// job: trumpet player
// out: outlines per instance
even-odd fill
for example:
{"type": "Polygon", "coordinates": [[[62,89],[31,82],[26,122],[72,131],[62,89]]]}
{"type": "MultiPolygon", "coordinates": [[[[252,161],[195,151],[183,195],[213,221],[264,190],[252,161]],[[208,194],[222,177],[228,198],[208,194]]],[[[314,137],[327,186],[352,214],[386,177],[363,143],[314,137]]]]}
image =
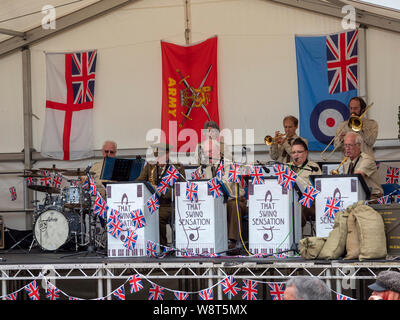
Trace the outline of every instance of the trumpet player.
{"type": "MultiPolygon", "coordinates": [[[[365,116],[362,120],[362,126],[360,131],[357,131],[361,137],[363,142],[361,151],[375,158],[373,148],[375,142],[378,134],[378,124],[375,120],[371,119],[366,119],[365,116]]],[[[349,119],[339,124],[335,134],[334,145],[337,150],[342,150],[345,152],[343,144],[344,144],[344,138],[347,133],[354,130],[349,125],[349,119]]],[[[353,97],[349,103],[349,108],[351,116],[355,116],[360,117],[366,110],[367,106],[364,100],[360,97],[353,97]]]]}
{"type": "MultiPolygon", "coordinates": [[[[283,136],[279,131],[275,132],[274,142],[270,148],[270,156],[273,160],[284,163],[288,163],[292,161],[291,152],[292,145],[295,139],[300,137],[296,133],[298,126],[298,120],[296,117],[289,115],[291,116],[286,116],[283,120],[283,125],[285,133],[283,136]]],[[[305,138],[300,138],[303,139],[307,145],[308,143],[305,138]]]]}

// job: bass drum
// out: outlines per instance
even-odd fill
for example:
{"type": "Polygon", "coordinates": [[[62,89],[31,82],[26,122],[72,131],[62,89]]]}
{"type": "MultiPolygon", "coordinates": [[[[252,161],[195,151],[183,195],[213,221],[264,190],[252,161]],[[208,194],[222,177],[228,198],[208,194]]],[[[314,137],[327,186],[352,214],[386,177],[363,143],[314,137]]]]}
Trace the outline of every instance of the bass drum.
{"type": "Polygon", "coordinates": [[[43,250],[54,251],[58,249],[69,241],[74,231],[76,233],[80,232],[80,219],[79,215],[72,213],[63,213],[57,210],[59,208],[48,208],[40,214],[34,224],[34,235],[37,242],[43,250]]]}

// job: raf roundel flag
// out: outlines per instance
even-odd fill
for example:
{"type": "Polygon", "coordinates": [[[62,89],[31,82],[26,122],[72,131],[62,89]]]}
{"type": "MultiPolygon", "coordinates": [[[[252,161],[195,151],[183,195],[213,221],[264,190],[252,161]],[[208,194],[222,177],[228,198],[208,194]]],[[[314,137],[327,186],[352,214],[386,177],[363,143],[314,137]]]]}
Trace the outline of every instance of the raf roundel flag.
{"type": "Polygon", "coordinates": [[[300,135],[308,140],[308,146],[310,150],[323,150],[335,135],[338,124],[349,119],[349,111],[348,104],[351,98],[358,96],[359,80],[358,30],[358,29],[322,36],[296,36],[295,40],[297,64],[298,88],[300,123],[300,135]]]}

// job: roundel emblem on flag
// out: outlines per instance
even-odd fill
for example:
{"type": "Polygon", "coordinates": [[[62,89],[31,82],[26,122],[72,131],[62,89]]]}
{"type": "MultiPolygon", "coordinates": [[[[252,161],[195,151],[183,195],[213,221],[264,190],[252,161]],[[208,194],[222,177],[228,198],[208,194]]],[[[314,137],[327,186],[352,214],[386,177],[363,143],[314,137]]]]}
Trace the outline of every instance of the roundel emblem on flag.
{"type": "Polygon", "coordinates": [[[335,135],[338,125],[345,120],[349,119],[349,110],[347,106],[343,103],[337,100],[325,100],[318,103],[313,110],[311,114],[310,121],[310,126],[312,133],[317,140],[322,143],[327,144],[332,140],[335,135]]]}

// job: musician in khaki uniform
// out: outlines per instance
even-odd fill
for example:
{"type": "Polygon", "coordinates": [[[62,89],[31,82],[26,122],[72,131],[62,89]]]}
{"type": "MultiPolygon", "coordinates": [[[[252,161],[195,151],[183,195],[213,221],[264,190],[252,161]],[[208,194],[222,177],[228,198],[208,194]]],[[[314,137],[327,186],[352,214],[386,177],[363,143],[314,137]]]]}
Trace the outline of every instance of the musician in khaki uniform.
{"type": "Polygon", "coordinates": [[[350,132],[345,135],[344,142],[345,155],[349,158],[343,165],[343,172],[346,174],[361,174],[365,181],[371,192],[371,199],[377,199],[383,196],[383,190],[379,180],[378,172],[375,160],[375,158],[368,154],[361,151],[363,143],[362,137],[358,133],[350,132]]]}
{"type": "MultiPolygon", "coordinates": [[[[362,129],[358,132],[362,139],[362,143],[361,152],[365,153],[374,158],[375,158],[373,148],[375,142],[378,134],[378,123],[374,120],[363,117],[362,120],[362,129]]],[[[341,150],[345,152],[343,144],[344,144],[344,138],[347,133],[353,131],[348,125],[348,120],[340,123],[336,131],[334,142],[334,146],[340,151],[341,150]]],[[[350,100],[349,104],[350,114],[356,116],[361,116],[364,112],[367,107],[365,101],[359,97],[355,97],[350,100]]]]}
{"type": "MultiPolygon", "coordinates": [[[[292,145],[295,140],[300,137],[295,133],[298,127],[298,119],[293,116],[286,116],[283,121],[283,124],[286,137],[284,138],[280,135],[279,131],[275,131],[275,136],[274,138],[275,144],[271,145],[270,150],[270,158],[281,163],[288,163],[293,160],[291,155],[291,151],[292,145]]],[[[307,139],[302,138],[307,145],[308,143],[307,139]]]]}
{"type": "MultiPolygon", "coordinates": [[[[157,160],[153,163],[147,162],[136,181],[137,182],[146,181],[150,182],[155,190],[162,177],[170,165],[169,160],[169,152],[174,148],[170,145],[164,143],[160,143],[152,146],[154,150],[154,155],[157,160]]],[[[166,231],[166,225],[170,223],[172,210],[171,205],[172,201],[171,197],[172,191],[170,187],[166,194],[158,194],[160,206],[159,211],[160,244],[164,246],[168,246],[166,231]]],[[[180,177],[178,181],[185,181],[184,179],[185,175],[184,168],[181,164],[173,164],[180,174],[180,177]]]]}

